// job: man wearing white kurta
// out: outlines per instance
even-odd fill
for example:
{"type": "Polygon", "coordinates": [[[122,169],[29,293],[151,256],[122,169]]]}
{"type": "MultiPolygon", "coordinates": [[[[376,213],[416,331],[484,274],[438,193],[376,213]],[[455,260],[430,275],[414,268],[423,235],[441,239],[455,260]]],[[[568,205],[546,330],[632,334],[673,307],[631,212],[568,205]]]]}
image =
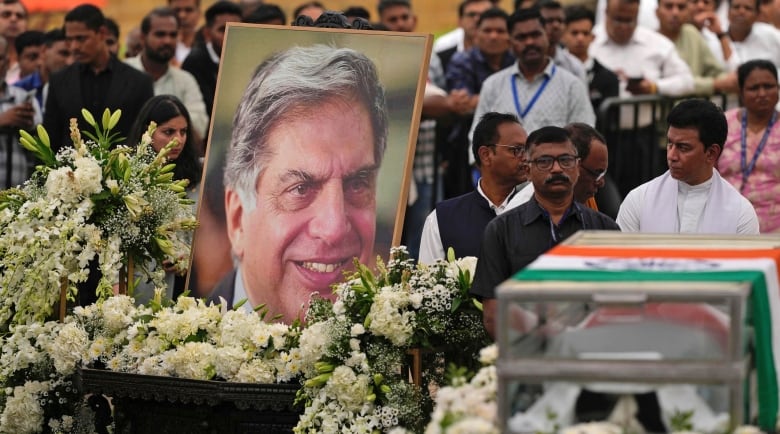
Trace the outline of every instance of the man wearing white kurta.
{"type": "Polygon", "coordinates": [[[710,101],[701,99],[694,99],[681,102],[668,114],[667,159],[669,170],[662,175],[632,190],[621,205],[616,219],[623,232],[686,233],[759,234],[759,226],[757,216],[750,202],[726,181],[722,179],[714,168],[727,135],[727,123],[721,110],[710,101]]]}

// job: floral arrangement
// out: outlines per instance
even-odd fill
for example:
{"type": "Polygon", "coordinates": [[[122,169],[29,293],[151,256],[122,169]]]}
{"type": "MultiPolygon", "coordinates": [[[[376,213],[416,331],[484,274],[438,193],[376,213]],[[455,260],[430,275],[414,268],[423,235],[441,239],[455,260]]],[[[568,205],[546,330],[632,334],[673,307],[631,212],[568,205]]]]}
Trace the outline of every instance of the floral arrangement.
{"type": "Polygon", "coordinates": [[[441,388],[437,393],[435,408],[431,416],[431,420],[425,430],[425,434],[459,433],[482,434],[496,434],[500,432],[497,419],[497,376],[494,364],[498,353],[497,347],[494,343],[480,351],[480,361],[484,366],[468,382],[465,376],[455,378],[451,386],[441,388]]]}
{"type": "Polygon", "coordinates": [[[298,352],[299,326],[264,322],[264,313],[257,314],[243,309],[229,310],[188,297],[180,297],[174,305],[164,306],[159,297],[147,306],[135,306],[132,297],[114,296],[96,304],[75,308],[65,323],[49,322],[11,326],[13,333],[0,339],[0,385],[0,433],[38,433],[46,426],[50,432],[76,432],[78,427],[95,427],[91,412],[73,385],[77,366],[101,366],[115,371],[206,380],[215,379],[238,382],[263,383],[287,382],[298,378],[302,366],[298,352]]]}
{"type": "Polygon", "coordinates": [[[468,293],[476,264],[476,258],[466,258],[456,261],[450,250],[448,260],[442,260],[430,266],[415,265],[404,247],[392,249],[387,265],[378,260],[376,275],[361,264],[356,263],[357,272],[335,288],[336,302],[314,298],[306,315],[307,327],[301,332],[299,349],[303,364],[304,384],[297,399],[305,403],[305,411],[294,431],[298,433],[330,432],[374,432],[407,429],[417,432],[422,431],[429,418],[432,407],[431,391],[446,383],[446,363],[469,367],[478,365],[476,353],[489,341],[482,324],[481,306],[468,293]],[[408,352],[417,348],[422,355],[421,384],[413,384],[405,367],[410,365],[408,352]]]}
{"type": "Polygon", "coordinates": [[[253,383],[279,383],[291,381],[299,375],[301,366],[296,353],[300,326],[264,322],[264,315],[242,309],[228,310],[223,305],[214,305],[189,297],[179,297],[174,305],[153,310],[151,315],[139,310],[134,321],[121,330],[122,343],[116,346],[117,338],[102,332],[105,315],[104,310],[94,305],[79,310],[76,314],[86,319],[93,337],[89,355],[90,364],[98,363],[113,371],[204,380],[218,380],[253,383]]]}
{"type": "Polygon", "coordinates": [[[101,277],[96,292],[101,298],[111,294],[114,284],[120,281],[119,270],[132,261],[138,271],[152,279],[156,287],[164,287],[164,269],[151,270],[148,264],[169,261],[184,270],[188,267],[189,247],[185,233],[196,227],[190,201],[185,194],[186,180],[173,180],[174,165],[166,162],[166,156],[175,143],[170,143],[158,154],[151,147],[152,124],[137,147],[115,146],[118,139],[112,132],[122,113],[105,111],[99,125],[88,111],[83,110],[82,115],[95,132],[79,131],[76,120],[72,118],[70,129],[73,146],[64,146],[55,156],[45,129],[38,125],[37,137],[21,130],[20,143],[42,162],[24,185],[0,192],[0,331],[9,325],[42,322],[51,317],[53,307],[58,300],[62,283],[66,282],[68,299],[75,299],[78,284],[86,281],[90,271],[90,262],[97,258],[101,277]]]}

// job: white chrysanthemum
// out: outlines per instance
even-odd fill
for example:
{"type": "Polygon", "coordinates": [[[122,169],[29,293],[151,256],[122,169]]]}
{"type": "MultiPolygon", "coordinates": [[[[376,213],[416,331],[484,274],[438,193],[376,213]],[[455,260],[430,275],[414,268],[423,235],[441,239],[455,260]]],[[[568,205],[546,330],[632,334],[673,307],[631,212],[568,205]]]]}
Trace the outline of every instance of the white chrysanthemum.
{"type": "Polygon", "coordinates": [[[352,325],[351,330],[350,332],[351,336],[356,337],[361,335],[365,333],[365,329],[363,325],[358,323],[352,325]]]}
{"type": "Polygon", "coordinates": [[[206,380],[212,379],[215,374],[215,369],[217,350],[214,346],[208,343],[198,342],[189,342],[173,350],[169,351],[164,354],[164,359],[171,367],[175,375],[184,378],[206,380]]]}
{"type": "Polygon", "coordinates": [[[367,316],[368,321],[370,321],[369,330],[378,335],[386,337],[396,346],[403,346],[407,344],[414,331],[414,313],[410,311],[404,311],[403,309],[410,305],[408,294],[397,290],[391,287],[384,287],[375,296],[374,301],[367,316]]]}
{"type": "Polygon", "coordinates": [[[498,348],[496,344],[492,344],[480,350],[479,357],[479,361],[484,365],[494,364],[498,356],[498,348]]]}
{"type": "Polygon", "coordinates": [[[108,334],[113,334],[126,329],[133,323],[133,316],[135,312],[134,302],[132,298],[125,295],[111,297],[101,303],[101,311],[103,318],[103,324],[108,334]]]}
{"type": "Polygon", "coordinates": [[[143,359],[137,369],[137,373],[144,375],[150,375],[167,376],[172,374],[172,371],[161,355],[156,355],[143,359]]]}
{"type": "Polygon", "coordinates": [[[231,346],[222,346],[217,350],[215,360],[215,370],[217,376],[231,382],[244,362],[249,359],[249,355],[244,349],[239,346],[231,346]]]}
{"type": "Polygon", "coordinates": [[[66,203],[76,202],[80,197],[80,190],[77,186],[75,175],[73,171],[70,167],[66,166],[50,171],[45,184],[47,198],[55,200],[59,200],[66,203]]]}
{"type": "Polygon", "coordinates": [[[3,412],[0,416],[0,432],[20,434],[35,433],[39,432],[44,420],[44,412],[39,403],[39,397],[42,392],[50,390],[51,386],[50,382],[29,381],[22,386],[13,387],[12,395],[7,398],[3,412]]]}
{"type": "Polygon", "coordinates": [[[101,183],[102,179],[102,169],[96,160],[91,157],[81,157],[74,160],[74,165],[76,168],[74,172],[76,182],[80,190],[80,194],[86,197],[98,193],[102,191],[102,187],[101,183]]]}
{"type": "Polygon", "coordinates": [[[356,413],[360,411],[366,401],[366,397],[370,394],[370,378],[366,375],[358,375],[350,368],[346,366],[338,366],[334,370],[324,389],[327,394],[337,399],[340,404],[344,406],[346,410],[356,413]]]}
{"type": "Polygon", "coordinates": [[[264,360],[260,359],[254,359],[242,364],[242,365],[235,376],[235,381],[249,383],[274,383],[276,380],[273,366],[264,360]]]}
{"type": "Polygon", "coordinates": [[[254,313],[249,313],[242,309],[230,310],[223,315],[219,325],[219,343],[222,345],[235,345],[247,343],[251,341],[251,337],[255,328],[260,322],[259,318],[254,313]]]}
{"type": "Polygon", "coordinates": [[[328,321],[312,324],[302,330],[299,340],[299,352],[302,368],[305,371],[315,363],[325,351],[330,344],[332,338],[329,334],[330,325],[328,321]]]}
{"type": "Polygon", "coordinates": [[[69,375],[75,372],[76,366],[83,358],[89,346],[89,337],[86,331],[76,323],[70,323],[64,325],[58,332],[50,345],[46,348],[57,372],[63,375],[69,375]]]}

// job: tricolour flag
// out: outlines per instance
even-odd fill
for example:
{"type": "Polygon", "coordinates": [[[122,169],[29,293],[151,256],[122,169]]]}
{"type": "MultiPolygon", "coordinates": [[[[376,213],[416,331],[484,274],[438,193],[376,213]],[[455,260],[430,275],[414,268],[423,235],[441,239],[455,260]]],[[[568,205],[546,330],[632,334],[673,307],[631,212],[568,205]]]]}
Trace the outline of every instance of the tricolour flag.
{"type": "Polygon", "coordinates": [[[777,368],[780,364],[780,286],[778,282],[778,265],[780,261],[780,250],[766,249],[729,250],[701,248],[667,248],[627,246],[601,247],[570,245],[559,245],[515,275],[514,279],[525,281],[560,281],[595,282],[635,281],[742,282],[750,282],[752,289],[749,305],[751,314],[749,320],[754,329],[756,372],[758,384],[758,424],[765,430],[774,431],[780,399],[778,372],[777,368]]]}

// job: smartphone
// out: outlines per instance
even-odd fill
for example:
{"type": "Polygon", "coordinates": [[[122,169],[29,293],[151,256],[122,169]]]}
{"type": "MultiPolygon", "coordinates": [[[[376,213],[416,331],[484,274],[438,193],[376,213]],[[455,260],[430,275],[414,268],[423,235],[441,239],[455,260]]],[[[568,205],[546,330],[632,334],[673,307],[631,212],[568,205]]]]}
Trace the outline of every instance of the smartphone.
{"type": "Polygon", "coordinates": [[[635,87],[639,85],[644,78],[642,77],[629,77],[627,81],[627,86],[630,87],[635,87]]]}

